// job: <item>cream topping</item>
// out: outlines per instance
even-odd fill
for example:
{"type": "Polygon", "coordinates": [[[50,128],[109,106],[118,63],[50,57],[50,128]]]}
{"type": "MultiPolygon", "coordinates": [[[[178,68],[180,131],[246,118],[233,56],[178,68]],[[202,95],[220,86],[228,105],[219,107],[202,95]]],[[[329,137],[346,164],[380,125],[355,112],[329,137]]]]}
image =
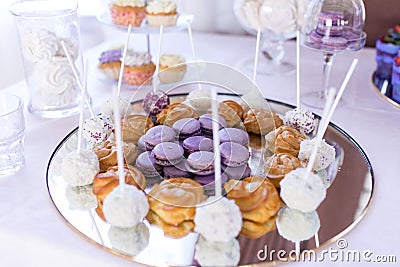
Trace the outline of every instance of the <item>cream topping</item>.
{"type": "Polygon", "coordinates": [[[146,11],[151,14],[170,13],[176,12],[177,6],[175,2],[171,0],[154,0],[156,1],[149,2],[146,8],[146,11]]]}
{"type": "Polygon", "coordinates": [[[114,0],[113,3],[118,6],[122,6],[127,7],[125,6],[140,7],[144,7],[145,5],[145,1],[141,0],[114,0]]]}
{"type": "MultiPolygon", "coordinates": [[[[129,51],[126,56],[125,61],[125,65],[130,66],[138,66],[148,64],[151,62],[151,56],[149,53],[145,52],[141,52],[129,51]]],[[[122,62],[122,57],[121,60],[122,62]]]]}
{"type": "Polygon", "coordinates": [[[173,66],[185,63],[185,58],[180,55],[176,54],[163,54],[160,58],[160,65],[167,67],[173,67],[173,66]]]}

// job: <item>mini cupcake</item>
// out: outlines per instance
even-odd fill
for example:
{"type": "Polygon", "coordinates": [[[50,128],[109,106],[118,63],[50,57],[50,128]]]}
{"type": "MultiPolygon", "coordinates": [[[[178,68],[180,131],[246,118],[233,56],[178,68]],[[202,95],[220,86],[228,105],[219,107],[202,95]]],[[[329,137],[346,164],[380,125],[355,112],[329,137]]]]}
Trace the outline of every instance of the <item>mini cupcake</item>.
{"type": "Polygon", "coordinates": [[[109,50],[102,52],[99,59],[99,63],[98,68],[108,77],[115,80],[118,80],[121,66],[121,62],[120,60],[122,56],[122,50],[120,49],[111,49],[113,50],[109,50]]]}
{"type": "Polygon", "coordinates": [[[176,3],[171,0],[155,0],[147,4],[146,11],[146,18],[149,25],[153,27],[158,27],[162,25],[166,27],[168,26],[172,26],[176,25],[177,18],[178,16],[176,3]]]}
{"type": "Polygon", "coordinates": [[[186,72],[186,67],[185,60],[181,55],[175,54],[163,54],[160,59],[160,71],[158,77],[159,75],[160,82],[165,84],[174,83],[182,80],[183,79],[186,72]]]}
{"type": "Polygon", "coordinates": [[[126,26],[131,25],[134,27],[140,26],[146,15],[146,11],[145,2],[142,0],[114,0],[110,6],[110,10],[112,21],[112,23],[119,25],[126,26]]]}
{"type": "Polygon", "coordinates": [[[124,76],[123,78],[125,83],[131,85],[141,85],[146,83],[151,85],[151,81],[150,79],[154,73],[155,69],[156,68],[154,64],[151,60],[151,55],[146,52],[137,52],[129,51],[125,59],[124,76]]]}

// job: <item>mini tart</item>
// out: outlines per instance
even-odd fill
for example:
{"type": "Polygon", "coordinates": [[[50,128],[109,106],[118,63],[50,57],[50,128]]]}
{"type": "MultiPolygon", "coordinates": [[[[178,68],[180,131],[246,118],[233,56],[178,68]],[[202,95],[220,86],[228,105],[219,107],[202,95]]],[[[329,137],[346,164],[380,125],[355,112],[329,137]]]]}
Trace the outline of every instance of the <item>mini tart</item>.
{"type": "MultiPolygon", "coordinates": [[[[96,210],[97,214],[105,221],[105,218],[102,209],[104,200],[107,196],[115,187],[119,185],[119,176],[117,172],[118,170],[118,166],[114,166],[109,168],[106,172],[102,173],[98,173],[94,178],[93,185],[93,192],[96,196],[98,203],[96,210]]],[[[138,169],[134,167],[129,165],[124,165],[125,176],[125,180],[126,184],[132,185],[136,187],[140,190],[144,190],[146,186],[146,180],[144,176],[138,169]]]]}
{"type": "Polygon", "coordinates": [[[227,128],[237,127],[241,125],[244,114],[244,110],[241,105],[236,102],[232,100],[224,100],[219,106],[219,115],[223,117],[227,123],[227,128]]]}
{"type": "Polygon", "coordinates": [[[115,4],[110,5],[110,10],[112,21],[112,23],[118,25],[127,26],[131,25],[134,27],[139,27],[146,16],[146,7],[124,6],[119,6],[115,4]]]}
{"type": "Polygon", "coordinates": [[[189,178],[171,178],[153,186],[151,190],[148,194],[150,209],[160,217],[165,223],[176,226],[185,221],[190,221],[194,219],[196,209],[196,205],[200,203],[206,199],[206,195],[204,193],[204,188],[197,182],[189,178]]]}
{"type": "Polygon", "coordinates": [[[233,199],[240,209],[242,214],[243,219],[261,223],[265,222],[272,217],[275,216],[280,207],[280,202],[279,195],[273,184],[264,178],[251,176],[239,181],[235,180],[231,180],[224,184],[228,199],[233,199]]]}
{"type": "Polygon", "coordinates": [[[264,165],[264,169],[266,176],[269,180],[276,188],[280,188],[280,181],[284,178],[286,174],[295,169],[301,166],[300,160],[296,157],[291,154],[283,153],[278,153],[268,158],[264,165]]]}
{"type": "Polygon", "coordinates": [[[99,69],[109,78],[114,80],[118,80],[121,66],[121,62],[109,62],[107,63],[100,63],[98,66],[99,69]]]}
{"type": "Polygon", "coordinates": [[[175,26],[177,21],[178,15],[177,11],[175,10],[172,11],[168,13],[158,13],[158,14],[146,12],[146,17],[148,24],[152,27],[159,27],[162,25],[165,27],[171,26],[175,26]]]}
{"type": "Polygon", "coordinates": [[[169,105],[156,115],[158,124],[162,124],[166,125],[170,127],[177,121],[184,118],[198,118],[198,115],[196,111],[192,108],[188,106],[181,103],[175,103],[169,105]]]}
{"type": "MultiPolygon", "coordinates": [[[[115,143],[107,140],[103,143],[94,147],[93,146],[93,151],[97,156],[99,160],[100,172],[105,172],[110,167],[117,165],[117,149],[115,143]]],[[[126,164],[132,164],[136,159],[139,154],[137,147],[132,143],[123,143],[123,148],[124,160],[126,164]]]]}
{"type": "Polygon", "coordinates": [[[131,142],[135,144],[137,144],[137,142],[141,136],[142,136],[146,133],[148,129],[153,128],[154,124],[151,119],[144,115],[140,115],[136,114],[134,115],[130,115],[124,118],[121,124],[122,128],[122,138],[124,142],[131,142]]]}
{"type": "Polygon", "coordinates": [[[125,83],[129,85],[133,85],[137,86],[147,84],[151,84],[151,78],[153,75],[155,71],[156,67],[153,62],[150,62],[150,63],[137,66],[135,65],[131,66],[125,65],[123,79],[125,83]]]}
{"type": "Polygon", "coordinates": [[[297,157],[299,153],[301,140],[302,141],[306,139],[306,137],[293,127],[287,126],[281,126],[274,131],[267,135],[266,138],[267,148],[275,154],[281,153],[285,153],[290,154],[297,157]]]}
{"type": "Polygon", "coordinates": [[[254,239],[261,238],[259,237],[263,236],[269,232],[275,230],[276,228],[276,220],[277,216],[273,216],[265,222],[264,223],[260,223],[249,220],[243,220],[242,224],[242,228],[240,234],[246,237],[254,239]]]}
{"type": "Polygon", "coordinates": [[[171,237],[174,238],[181,238],[189,234],[189,233],[194,231],[194,227],[195,225],[193,221],[184,221],[177,225],[172,225],[167,223],[160,218],[156,213],[151,210],[147,214],[146,218],[149,222],[150,224],[159,226],[163,231],[165,236],[171,237]]]}
{"type": "Polygon", "coordinates": [[[181,81],[184,77],[186,72],[186,64],[181,64],[173,66],[169,66],[161,65],[160,63],[160,71],[158,75],[159,78],[161,83],[166,84],[173,83],[181,81]]]}
{"type": "Polygon", "coordinates": [[[258,134],[264,135],[274,130],[283,124],[283,122],[274,112],[263,109],[250,109],[244,114],[243,118],[243,122],[245,127],[248,132],[258,134]]]}

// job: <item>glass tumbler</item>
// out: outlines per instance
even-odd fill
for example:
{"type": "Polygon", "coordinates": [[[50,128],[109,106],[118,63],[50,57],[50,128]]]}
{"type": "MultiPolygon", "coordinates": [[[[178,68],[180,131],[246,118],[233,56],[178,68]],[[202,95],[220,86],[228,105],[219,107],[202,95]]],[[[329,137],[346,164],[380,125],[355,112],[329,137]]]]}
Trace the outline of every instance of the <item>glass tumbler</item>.
{"type": "Polygon", "coordinates": [[[71,66],[68,61],[67,54],[69,54],[71,60],[77,69],[77,75],[81,78],[83,63],[80,45],[80,33],[77,18],[77,3],[73,1],[46,0],[48,1],[23,1],[15,3],[10,7],[10,11],[15,17],[23,60],[26,80],[29,91],[29,97],[28,110],[32,113],[49,118],[57,118],[69,116],[78,112],[80,105],[80,90],[71,66]],[[62,43],[66,46],[67,53],[63,50],[62,43]]]}

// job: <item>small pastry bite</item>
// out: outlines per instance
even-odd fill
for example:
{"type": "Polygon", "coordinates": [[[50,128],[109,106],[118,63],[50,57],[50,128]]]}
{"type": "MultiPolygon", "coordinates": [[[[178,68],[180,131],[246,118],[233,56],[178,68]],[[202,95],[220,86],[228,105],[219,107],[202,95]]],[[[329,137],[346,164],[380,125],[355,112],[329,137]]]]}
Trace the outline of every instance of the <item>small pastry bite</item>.
{"type": "Polygon", "coordinates": [[[82,125],[83,129],[82,136],[92,145],[100,144],[102,143],[108,139],[112,132],[113,126],[112,122],[106,117],[99,115],[94,117],[84,120],[82,125]]]}
{"type": "MultiPolygon", "coordinates": [[[[204,136],[211,138],[213,138],[213,119],[212,114],[204,114],[199,117],[200,127],[201,125],[201,131],[204,136]]],[[[218,116],[218,121],[219,129],[225,128],[227,125],[225,120],[222,116],[218,116]]]]}
{"type": "Polygon", "coordinates": [[[242,106],[236,102],[232,100],[226,100],[222,102],[221,102],[219,106],[219,115],[223,117],[226,121],[227,123],[227,127],[231,128],[234,127],[239,127],[242,122],[242,121],[244,114],[244,110],[242,106]]]}
{"type": "Polygon", "coordinates": [[[272,231],[276,229],[276,225],[275,221],[277,216],[274,216],[269,219],[265,222],[262,223],[256,222],[249,220],[244,219],[243,222],[242,228],[240,234],[246,237],[250,238],[255,239],[259,238],[272,231]]]}
{"type": "MultiPolygon", "coordinates": [[[[317,171],[322,170],[326,168],[335,160],[335,156],[336,152],[334,147],[328,144],[327,144],[325,140],[321,140],[317,153],[317,157],[316,158],[312,169],[317,171]]],[[[308,162],[315,145],[315,137],[314,139],[308,140],[303,140],[300,144],[300,148],[298,157],[306,166],[308,162]]]]}
{"type": "Polygon", "coordinates": [[[127,184],[123,184],[114,188],[106,197],[103,204],[103,210],[104,216],[109,224],[113,226],[122,227],[132,227],[136,225],[141,222],[149,211],[149,204],[146,197],[145,193],[132,185],[127,184]]]}
{"type": "Polygon", "coordinates": [[[198,151],[189,155],[187,159],[187,162],[189,166],[188,170],[193,173],[197,175],[209,175],[214,173],[214,154],[213,152],[203,151],[198,151]]]}
{"type": "MultiPolygon", "coordinates": [[[[129,100],[122,97],[119,97],[118,106],[120,112],[121,118],[125,118],[123,117],[128,116],[133,112],[131,104],[129,100]]],[[[108,118],[113,122],[114,120],[114,112],[113,101],[108,99],[104,102],[104,103],[101,108],[101,115],[108,118]]]]}
{"type": "Polygon", "coordinates": [[[171,142],[164,142],[155,146],[152,152],[154,155],[156,165],[157,164],[161,166],[172,166],[177,164],[183,160],[184,156],[184,150],[179,144],[171,142]]]}
{"type": "Polygon", "coordinates": [[[95,195],[93,194],[92,189],[92,185],[88,185],[84,186],[67,186],[65,189],[65,196],[68,202],[70,210],[89,210],[92,208],[96,208],[97,206],[97,200],[95,195]]]}
{"type": "Polygon", "coordinates": [[[151,84],[151,79],[150,79],[153,75],[156,68],[154,64],[151,60],[151,56],[149,53],[145,52],[128,51],[125,59],[125,63],[123,79],[126,84],[138,86],[146,84],[151,84]]]}
{"type": "Polygon", "coordinates": [[[126,117],[123,119],[121,124],[122,128],[122,138],[124,142],[128,142],[137,143],[138,139],[145,134],[148,130],[154,126],[153,122],[146,116],[142,115],[138,115],[134,114],[136,115],[130,115],[126,117]]]}
{"type": "MultiPolygon", "coordinates": [[[[99,145],[93,147],[93,152],[97,155],[99,162],[100,172],[105,172],[109,167],[116,166],[118,162],[117,161],[117,149],[115,143],[107,140],[103,143],[99,145]]],[[[124,161],[126,164],[130,164],[134,163],[139,154],[137,147],[132,143],[123,143],[122,148],[124,157],[124,161]]]]}
{"type": "Polygon", "coordinates": [[[160,58],[160,71],[158,75],[159,78],[161,83],[166,84],[174,83],[183,80],[184,76],[185,76],[186,70],[185,58],[180,55],[176,54],[163,54],[160,58]]]}
{"type": "Polygon", "coordinates": [[[276,215],[280,207],[280,201],[278,193],[275,187],[267,179],[259,177],[248,177],[241,181],[231,180],[224,184],[225,191],[227,192],[227,198],[235,201],[235,203],[239,206],[243,219],[249,220],[254,222],[263,223],[276,215]]]}
{"type": "Polygon", "coordinates": [[[221,165],[222,170],[224,174],[226,174],[229,178],[230,179],[234,179],[238,180],[251,176],[251,170],[249,166],[249,164],[244,164],[244,165],[236,167],[231,167],[223,165],[221,165]]]}
{"type": "Polygon", "coordinates": [[[280,188],[280,183],[287,173],[299,167],[300,167],[300,160],[291,154],[283,153],[274,154],[274,155],[267,159],[264,166],[264,171],[266,176],[269,180],[276,188],[280,188]]]}
{"type": "Polygon", "coordinates": [[[148,116],[152,117],[158,114],[159,112],[170,104],[170,100],[167,94],[160,90],[156,91],[158,92],[152,92],[154,91],[149,92],[145,97],[142,103],[142,105],[144,110],[148,115],[148,116]]]}
{"type": "Polygon", "coordinates": [[[224,128],[219,131],[219,133],[220,143],[231,142],[237,143],[243,146],[247,146],[249,143],[249,136],[246,131],[236,128],[224,128]]]}
{"type": "Polygon", "coordinates": [[[141,153],[136,160],[135,166],[147,177],[154,177],[161,176],[163,168],[160,165],[156,164],[154,156],[152,152],[148,151],[141,153]]]}
{"type": "Polygon", "coordinates": [[[195,248],[195,253],[194,257],[201,266],[235,266],[239,263],[240,257],[240,248],[239,243],[236,239],[232,239],[226,242],[214,242],[206,240],[205,238],[200,236],[195,248]]]}
{"type": "Polygon", "coordinates": [[[110,11],[112,23],[123,26],[127,26],[131,25],[134,27],[139,27],[146,16],[146,12],[145,1],[141,0],[113,0],[110,6],[110,11]]]}
{"type": "Polygon", "coordinates": [[[193,118],[185,118],[175,122],[172,127],[175,132],[178,139],[182,141],[192,136],[197,136],[201,134],[201,130],[200,123],[199,121],[193,118]]]}
{"type": "Polygon", "coordinates": [[[67,184],[71,186],[82,186],[92,184],[95,176],[99,171],[99,163],[96,154],[89,150],[82,150],[80,151],[73,151],[69,153],[62,159],[61,166],[62,177],[67,184]]]}
{"type": "Polygon", "coordinates": [[[198,115],[196,111],[190,107],[184,104],[180,103],[175,103],[170,105],[169,105],[156,115],[158,124],[163,124],[172,127],[173,124],[177,121],[184,118],[198,118],[198,115]]]}
{"type": "Polygon", "coordinates": [[[107,77],[114,80],[118,80],[121,66],[122,50],[123,49],[113,49],[102,52],[99,58],[99,62],[98,67],[107,77]]]}
{"type": "Polygon", "coordinates": [[[226,143],[222,143],[219,147],[221,156],[221,163],[226,166],[233,167],[238,167],[246,164],[247,163],[250,156],[248,148],[237,143],[229,142],[224,142],[226,143]]]}
{"type": "Polygon", "coordinates": [[[176,3],[172,0],[155,0],[150,2],[149,2],[146,8],[146,16],[147,22],[150,26],[154,27],[158,27],[162,25],[165,27],[174,26],[176,23],[178,15],[177,11],[177,7],[176,3]]]}
{"type": "Polygon", "coordinates": [[[198,88],[192,91],[188,94],[187,99],[192,107],[201,112],[205,112],[211,108],[211,100],[212,102],[211,95],[211,90],[198,88]]]}
{"type": "Polygon", "coordinates": [[[150,235],[149,229],[147,228],[146,224],[142,223],[138,223],[138,224],[132,227],[126,228],[111,226],[108,232],[108,236],[113,249],[114,249],[127,254],[130,256],[136,256],[148,246],[150,235]]]}
{"type": "Polygon", "coordinates": [[[287,207],[283,207],[279,212],[276,224],[279,234],[286,239],[293,242],[298,242],[310,239],[312,237],[317,233],[320,227],[320,221],[317,212],[314,210],[310,212],[306,213],[287,207]]]}
{"type": "Polygon", "coordinates": [[[151,151],[157,145],[163,142],[173,142],[175,139],[175,133],[173,129],[167,126],[163,125],[159,125],[150,129],[146,132],[144,140],[146,149],[147,151],[151,151]]]}
{"type": "MultiPolygon", "coordinates": [[[[118,167],[114,166],[109,168],[106,172],[102,173],[98,173],[94,178],[93,185],[93,193],[96,195],[98,204],[96,210],[97,214],[104,220],[103,207],[104,200],[107,196],[115,187],[119,185],[118,167]]],[[[139,189],[144,190],[146,186],[146,180],[143,174],[139,170],[134,167],[129,165],[124,165],[125,179],[125,183],[136,187],[139,189]]]]}
{"type": "Polygon", "coordinates": [[[289,126],[282,126],[271,132],[265,136],[267,149],[271,151],[276,154],[279,153],[286,153],[291,154],[296,157],[298,156],[300,148],[300,143],[307,138],[299,132],[299,131],[289,126]]]}
{"type": "Polygon", "coordinates": [[[169,224],[162,220],[161,217],[151,210],[147,213],[146,219],[148,220],[151,225],[155,225],[159,227],[163,230],[165,236],[175,238],[180,238],[184,237],[190,233],[194,231],[194,223],[192,220],[184,221],[177,225],[175,225],[169,224]]]}
{"type": "Polygon", "coordinates": [[[274,112],[263,109],[250,109],[244,114],[243,121],[244,125],[246,128],[247,132],[264,135],[274,130],[283,124],[282,120],[277,116],[274,112]]]}
{"type": "Polygon", "coordinates": [[[306,173],[306,168],[298,168],[292,171],[285,175],[284,179],[280,183],[281,190],[280,195],[282,199],[288,207],[304,212],[309,212],[316,209],[320,204],[326,196],[326,189],[322,182],[321,178],[317,175],[311,172],[307,178],[305,177],[306,173]]]}
{"type": "Polygon", "coordinates": [[[300,108],[295,108],[295,109],[287,111],[284,116],[283,120],[283,124],[289,126],[290,126],[296,129],[302,134],[304,135],[312,133],[315,128],[316,124],[315,118],[313,113],[307,110],[300,108]]]}
{"type": "Polygon", "coordinates": [[[239,233],[242,226],[242,217],[239,208],[232,199],[230,200],[224,197],[218,197],[214,196],[208,198],[206,201],[197,206],[194,219],[195,225],[195,231],[204,237],[207,241],[216,241],[227,242],[235,238],[239,233]]]}
{"type": "Polygon", "coordinates": [[[197,151],[213,151],[213,143],[212,139],[202,136],[191,136],[193,137],[189,137],[183,141],[182,145],[184,149],[186,155],[189,155],[197,151]]]}

